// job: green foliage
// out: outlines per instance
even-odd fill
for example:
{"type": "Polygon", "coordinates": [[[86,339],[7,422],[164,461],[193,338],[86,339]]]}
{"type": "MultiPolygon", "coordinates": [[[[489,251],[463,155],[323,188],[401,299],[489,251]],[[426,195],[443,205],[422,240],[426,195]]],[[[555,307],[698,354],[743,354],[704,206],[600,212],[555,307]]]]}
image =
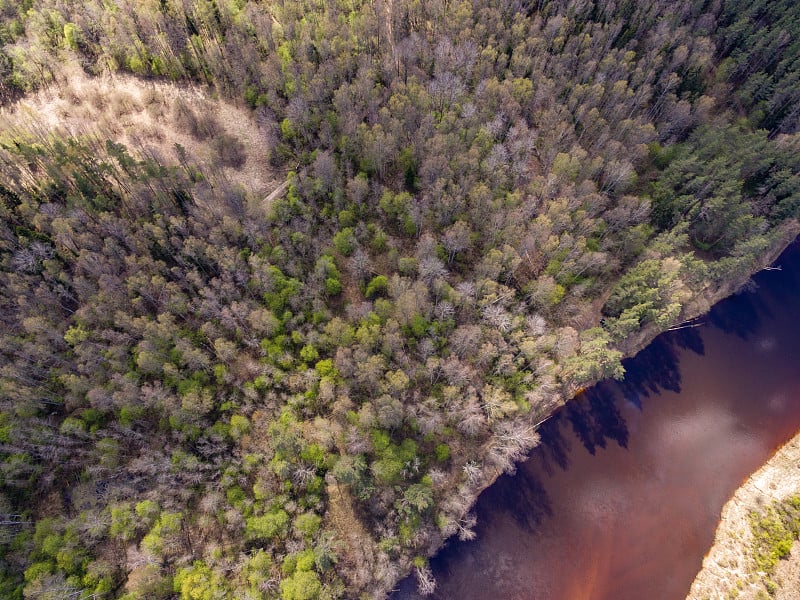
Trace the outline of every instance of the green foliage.
{"type": "Polygon", "coordinates": [[[413,484],[406,489],[403,496],[402,506],[405,511],[418,514],[422,514],[433,505],[433,493],[431,487],[423,483],[418,484],[413,484]]]}
{"type": "Polygon", "coordinates": [[[13,425],[13,421],[10,414],[4,412],[0,412],[0,443],[8,444],[11,440],[11,432],[13,425]]]}
{"type": "Polygon", "coordinates": [[[409,334],[418,339],[421,339],[427,332],[430,324],[424,316],[416,312],[412,317],[408,326],[409,334]]]}
{"type": "Polygon", "coordinates": [[[361,455],[352,456],[348,455],[344,455],[339,457],[331,470],[331,474],[339,483],[350,486],[358,492],[364,485],[364,476],[367,466],[363,456],[361,455]]]}
{"type": "Polygon", "coordinates": [[[340,224],[344,227],[353,227],[356,223],[356,219],[353,211],[345,209],[340,211],[338,215],[338,220],[340,224]]]}
{"type": "Polygon", "coordinates": [[[735,253],[737,245],[763,232],[765,215],[783,216],[797,213],[800,185],[797,173],[800,166],[797,157],[783,152],[769,143],[766,130],[750,131],[738,124],[725,127],[702,127],[677,151],[673,152],[669,164],[653,187],[653,223],[662,229],[676,226],[682,221],[688,222],[690,238],[699,249],[721,255],[735,253]]]}
{"type": "Polygon", "coordinates": [[[229,505],[239,508],[246,499],[246,495],[243,489],[239,485],[234,485],[226,490],[226,499],[229,505]]]}
{"type": "Polygon", "coordinates": [[[305,345],[300,351],[300,356],[304,363],[311,363],[315,361],[319,358],[319,354],[317,350],[314,346],[310,345],[305,345]]]}
{"type": "Polygon", "coordinates": [[[299,532],[306,538],[312,538],[318,531],[321,525],[322,521],[321,517],[313,513],[303,513],[295,518],[294,525],[295,529],[299,532]]]}
{"type": "MultiPolygon", "coordinates": [[[[525,410],[542,411],[530,389],[572,386],[623,373],[613,344],[649,324],[654,331],[669,326],[689,300],[748,272],[775,243],[783,223],[800,215],[797,2],[608,2],[601,10],[575,10],[575,3],[454,3],[405,2],[389,45],[372,3],[268,3],[249,0],[132,3],[25,0],[0,6],[0,104],[10,108],[0,138],[0,342],[5,358],[0,374],[0,495],[10,512],[33,514],[38,526],[15,537],[0,565],[0,597],[40,596],[45,585],[63,585],[65,594],[159,598],[262,597],[284,563],[283,598],[358,597],[375,588],[372,581],[342,589],[337,580],[351,560],[336,564],[330,528],[392,532],[382,546],[406,565],[457,482],[451,448],[478,462],[506,418],[525,410]],[[190,101],[160,100],[161,86],[145,86],[130,100],[122,89],[83,97],[93,84],[61,85],[60,128],[12,109],[22,94],[75,76],[62,66],[76,62],[87,74],[118,70],[200,86],[190,101]],[[253,110],[252,123],[220,123],[201,97],[210,91],[219,100],[243,98],[253,110]],[[262,181],[237,172],[252,151],[240,142],[240,124],[250,139],[270,142],[262,181]],[[143,538],[140,546],[157,560],[131,570],[120,549],[143,538]],[[285,195],[265,203],[261,184],[288,171],[285,195]],[[64,481],[88,508],[57,515],[64,481]],[[190,153],[160,127],[171,118],[199,149],[190,153]],[[140,104],[156,125],[139,129],[129,105],[140,104]],[[435,496],[425,472],[433,463],[446,474],[435,496]],[[123,130],[138,143],[129,149],[116,140],[123,130]],[[603,298],[603,327],[593,327],[603,298]]],[[[364,538],[367,553],[382,542],[364,538]]]]}
{"type": "Polygon", "coordinates": [[[322,585],[317,574],[313,571],[299,570],[281,581],[280,586],[282,600],[316,600],[321,597],[322,589],[322,585]]]}
{"type": "Polygon", "coordinates": [[[315,365],[315,369],[321,377],[336,377],[338,373],[335,368],[331,359],[325,359],[318,361],[315,365]]]}
{"type": "Polygon", "coordinates": [[[381,209],[394,224],[404,233],[408,235],[413,235],[416,231],[416,226],[411,217],[411,207],[412,197],[405,191],[395,194],[386,189],[379,201],[379,205],[381,209]]]}
{"type": "Polygon", "coordinates": [[[294,298],[301,292],[303,285],[298,279],[285,276],[283,272],[277,267],[270,265],[267,270],[271,280],[270,291],[264,293],[264,303],[276,314],[282,314],[289,303],[294,298]]]}
{"type": "Polygon", "coordinates": [[[95,578],[86,571],[90,562],[88,550],[74,523],[66,523],[62,520],[46,518],[37,521],[32,541],[33,545],[29,565],[24,572],[26,596],[47,585],[47,581],[52,577],[77,583],[83,580],[95,586],[102,585],[101,578],[95,578]]]}
{"type": "Polygon", "coordinates": [[[142,548],[157,556],[163,556],[168,547],[171,538],[179,533],[183,517],[182,513],[178,512],[161,512],[151,529],[142,539],[141,544],[142,548]]]}
{"type": "Polygon", "coordinates": [[[313,443],[303,447],[300,453],[300,458],[306,462],[311,464],[318,468],[322,468],[326,461],[326,454],[324,449],[319,444],[313,443]]]}
{"type": "Polygon", "coordinates": [[[298,571],[308,571],[313,570],[315,561],[314,556],[314,552],[310,548],[303,551],[292,553],[286,556],[281,566],[282,572],[286,575],[290,575],[298,571]]]}
{"type": "Polygon", "coordinates": [[[248,433],[250,429],[250,422],[244,415],[233,415],[230,419],[230,435],[236,440],[240,439],[244,435],[248,433]]]}
{"type": "Polygon", "coordinates": [[[135,505],[135,513],[139,520],[147,527],[151,526],[160,513],[160,509],[157,503],[151,500],[143,500],[135,505]]]}
{"type": "Polygon", "coordinates": [[[800,537],[800,496],[796,496],[774,504],[761,513],[753,512],[750,516],[750,523],[753,534],[753,558],[756,570],[769,576],[773,574],[779,560],[786,558],[789,554],[795,541],[800,537]]]}
{"type": "Polygon", "coordinates": [[[325,292],[330,296],[335,296],[341,293],[342,287],[340,280],[338,278],[328,277],[325,281],[325,292]]]}
{"type": "Polygon", "coordinates": [[[436,460],[440,462],[446,462],[451,457],[451,452],[450,448],[447,444],[443,443],[437,445],[435,449],[436,460]]]}
{"type": "Polygon", "coordinates": [[[382,485],[392,485],[397,483],[404,477],[412,477],[415,473],[415,462],[417,458],[417,445],[414,440],[406,438],[398,445],[392,442],[388,432],[377,430],[372,433],[372,441],[375,452],[375,459],[370,466],[370,470],[378,483],[382,485]]]}
{"type": "Polygon", "coordinates": [[[268,553],[263,550],[258,550],[251,555],[243,570],[243,574],[249,586],[251,593],[257,596],[260,592],[260,588],[269,581],[270,573],[272,562],[268,553]]]}
{"type": "Polygon", "coordinates": [[[382,275],[376,275],[367,285],[365,292],[365,296],[368,298],[373,298],[379,296],[385,295],[388,288],[388,280],[386,276],[382,275]]]}
{"type": "Polygon", "coordinates": [[[191,567],[182,568],[178,570],[174,578],[174,591],[180,594],[181,600],[222,600],[229,597],[230,592],[222,575],[214,572],[202,561],[195,561],[191,567]]]}
{"type": "Polygon", "coordinates": [[[249,517],[246,521],[245,526],[245,538],[249,541],[257,541],[266,543],[274,540],[274,538],[283,537],[287,532],[290,519],[287,513],[281,509],[274,509],[265,515],[249,517]]]}
{"type": "Polygon", "coordinates": [[[70,328],[65,332],[64,337],[65,342],[71,346],[75,346],[86,340],[88,337],[88,331],[79,324],[70,328]]]}
{"type": "Polygon", "coordinates": [[[130,427],[132,424],[143,416],[145,412],[143,407],[139,406],[122,406],[119,411],[118,420],[121,425],[125,427],[130,427]]]}
{"type": "Polygon", "coordinates": [[[345,256],[349,256],[352,254],[356,247],[357,242],[355,237],[353,228],[349,227],[345,227],[333,236],[333,245],[339,253],[345,256]]]}
{"type": "Polygon", "coordinates": [[[610,377],[621,379],[625,373],[621,363],[622,353],[610,347],[611,339],[608,333],[600,328],[593,328],[581,334],[581,344],[578,354],[570,357],[564,361],[564,370],[562,374],[562,378],[581,383],[587,383],[610,377]]]}
{"type": "Polygon", "coordinates": [[[615,317],[616,321],[609,323],[608,327],[617,338],[622,338],[638,328],[642,324],[653,321],[663,328],[668,326],[680,315],[681,304],[688,296],[685,287],[680,279],[682,266],[680,262],[671,257],[662,261],[650,259],[640,262],[620,279],[603,307],[603,313],[610,317],[615,317]]]}
{"type": "Polygon", "coordinates": [[[552,169],[552,173],[557,176],[562,177],[566,180],[573,181],[576,179],[581,168],[580,162],[577,158],[566,153],[558,153],[553,162],[552,169]]]}
{"type": "Polygon", "coordinates": [[[74,436],[80,436],[85,434],[87,430],[86,425],[82,420],[73,417],[69,417],[63,421],[59,429],[62,434],[74,436]]]}
{"type": "Polygon", "coordinates": [[[73,23],[65,23],[63,30],[64,42],[67,48],[71,50],[77,50],[80,39],[81,33],[77,26],[73,23]]]}
{"type": "Polygon", "coordinates": [[[342,290],[341,280],[341,275],[335,264],[333,257],[329,255],[322,255],[317,261],[315,265],[315,271],[321,279],[325,280],[325,293],[330,296],[338,295],[342,290]]]}
{"type": "Polygon", "coordinates": [[[134,537],[136,533],[137,521],[129,503],[118,504],[110,508],[111,523],[109,533],[113,538],[117,538],[123,541],[131,541],[134,537]]]}
{"type": "Polygon", "coordinates": [[[797,58],[798,46],[796,42],[787,43],[787,37],[796,34],[800,10],[795,2],[790,0],[750,3],[739,0],[732,0],[724,5],[720,47],[724,56],[728,56],[722,75],[737,87],[736,98],[747,110],[756,126],[775,131],[797,130],[798,116],[790,107],[797,106],[800,101],[800,92],[797,85],[797,58]]]}

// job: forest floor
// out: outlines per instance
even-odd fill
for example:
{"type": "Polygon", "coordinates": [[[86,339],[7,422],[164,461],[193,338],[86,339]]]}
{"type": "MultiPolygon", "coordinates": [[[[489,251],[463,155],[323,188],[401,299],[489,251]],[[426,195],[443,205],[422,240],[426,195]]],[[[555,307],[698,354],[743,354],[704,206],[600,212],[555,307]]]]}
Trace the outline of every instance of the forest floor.
{"type": "Polygon", "coordinates": [[[753,534],[749,515],[754,511],[762,511],[774,502],[783,500],[800,492],[800,433],[775,453],[776,454],[745,482],[723,508],[713,546],[703,561],[703,565],[692,586],[686,600],[714,600],[731,599],[750,600],[772,598],[779,600],[800,600],[800,542],[795,542],[788,559],[779,561],[775,573],[770,577],[756,570],[753,555],[753,534]],[[768,595],[765,583],[768,577],[779,586],[772,596],[768,595]]]}

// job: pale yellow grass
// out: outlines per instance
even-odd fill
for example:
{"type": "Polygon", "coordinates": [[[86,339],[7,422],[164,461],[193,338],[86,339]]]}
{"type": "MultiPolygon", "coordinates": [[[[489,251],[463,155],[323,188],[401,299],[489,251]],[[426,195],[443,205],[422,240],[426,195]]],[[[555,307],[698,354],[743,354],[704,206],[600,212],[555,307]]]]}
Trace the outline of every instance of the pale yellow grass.
{"type": "Polygon", "coordinates": [[[210,181],[225,179],[255,196],[264,196],[276,188],[286,176],[270,168],[268,161],[271,150],[268,133],[261,130],[251,112],[247,108],[214,98],[204,88],[142,79],[119,74],[90,77],[78,68],[66,68],[64,79],[12,105],[0,108],[0,130],[16,129],[59,130],[75,136],[91,135],[125,144],[133,156],[156,156],[162,164],[172,166],[180,164],[176,143],[186,150],[187,162],[197,166],[210,181]],[[219,134],[227,134],[240,141],[245,149],[246,159],[240,169],[223,165],[213,145],[215,135],[200,141],[181,128],[174,118],[175,106],[180,101],[185,102],[198,117],[210,117],[217,123],[219,134]]]}

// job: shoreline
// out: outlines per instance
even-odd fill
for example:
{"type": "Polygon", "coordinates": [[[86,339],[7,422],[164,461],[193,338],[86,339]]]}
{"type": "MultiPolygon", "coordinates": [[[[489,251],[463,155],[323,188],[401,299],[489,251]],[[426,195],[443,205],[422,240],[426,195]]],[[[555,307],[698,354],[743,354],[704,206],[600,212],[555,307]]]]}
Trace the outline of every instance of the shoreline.
{"type": "Polygon", "coordinates": [[[687,596],[687,600],[725,600],[731,598],[745,600],[771,597],[780,600],[795,600],[800,597],[800,542],[795,541],[788,559],[780,561],[774,575],[768,576],[755,570],[754,561],[753,534],[750,524],[750,512],[764,510],[775,502],[779,502],[800,492],[800,432],[775,453],[760,469],[750,476],[723,507],[713,544],[706,556],[687,596]],[[779,586],[772,596],[767,596],[766,579],[771,579],[779,586]]]}
{"type": "MultiPolygon", "coordinates": [[[[776,241],[762,256],[751,272],[734,277],[713,289],[707,289],[695,296],[685,305],[673,326],[693,320],[707,313],[717,303],[734,294],[745,285],[752,276],[771,265],[800,235],[800,221],[793,220],[786,223],[777,234],[776,241]]],[[[660,328],[653,323],[648,324],[615,346],[622,353],[624,358],[632,357],[642,350],[658,336],[670,328],[660,328]]],[[[583,387],[591,387],[600,381],[596,380],[579,386],[566,382],[560,390],[553,393],[551,397],[551,408],[546,415],[540,417],[534,426],[536,429],[558,411],[575,398],[575,394],[583,387]]],[[[482,470],[479,481],[474,481],[471,492],[468,496],[462,492],[462,496],[469,500],[468,509],[456,517],[460,520],[473,509],[478,497],[496,481],[502,473],[495,468],[486,465],[482,470]]],[[[452,537],[454,533],[445,536],[441,530],[428,531],[430,542],[426,553],[428,560],[436,555],[452,537]]],[[[404,561],[400,564],[401,576],[381,595],[374,598],[387,598],[398,589],[397,584],[412,575],[412,564],[410,560],[404,561]]],[[[478,455],[482,461],[488,456],[488,446],[478,455]]],[[[524,462],[525,458],[518,462],[524,462]]]]}

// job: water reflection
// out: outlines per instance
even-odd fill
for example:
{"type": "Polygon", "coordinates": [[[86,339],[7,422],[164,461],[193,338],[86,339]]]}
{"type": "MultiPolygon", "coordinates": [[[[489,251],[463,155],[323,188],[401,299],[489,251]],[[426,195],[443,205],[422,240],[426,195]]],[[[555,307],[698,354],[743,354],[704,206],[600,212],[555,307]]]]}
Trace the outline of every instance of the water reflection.
{"type": "MultiPolygon", "coordinates": [[[[628,448],[629,430],[619,407],[623,399],[642,409],[642,399],[665,390],[680,393],[681,374],[679,367],[679,350],[684,349],[702,356],[704,348],[701,336],[693,329],[684,329],[661,337],[645,349],[635,359],[626,359],[624,363],[627,374],[623,382],[604,382],[586,390],[540,427],[541,443],[535,452],[537,465],[550,477],[556,468],[566,471],[570,465],[571,445],[569,439],[573,434],[591,456],[600,448],[605,449],[610,441],[622,448],[628,448]]],[[[552,504],[546,489],[538,476],[527,468],[523,476],[504,475],[479,499],[478,512],[502,511],[515,520],[521,528],[531,531],[546,517],[552,516],[552,504]]]]}
{"type": "MultiPolygon", "coordinates": [[[[800,429],[800,375],[796,368],[800,353],[800,252],[796,245],[782,257],[783,271],[762,272],[754,280],[755,293],[746,291],[716,306],[699,327],[689,327],[663,335],[635,358],[625,361],[626,379],[622,382],[605,382],[587,391],[539,428],[542,442],[514,477],[503,476],[478,499],[478,541],[451,544],[431,562],[439,584],[435,599],[483,600],[489,598],[564,600],[682,600],[712,540],[720,509],[740,482],[768,458],[774,448],[800,429]]],[[[395,599],[417,598],[412,581],[405,581],[395,599]]]]}

